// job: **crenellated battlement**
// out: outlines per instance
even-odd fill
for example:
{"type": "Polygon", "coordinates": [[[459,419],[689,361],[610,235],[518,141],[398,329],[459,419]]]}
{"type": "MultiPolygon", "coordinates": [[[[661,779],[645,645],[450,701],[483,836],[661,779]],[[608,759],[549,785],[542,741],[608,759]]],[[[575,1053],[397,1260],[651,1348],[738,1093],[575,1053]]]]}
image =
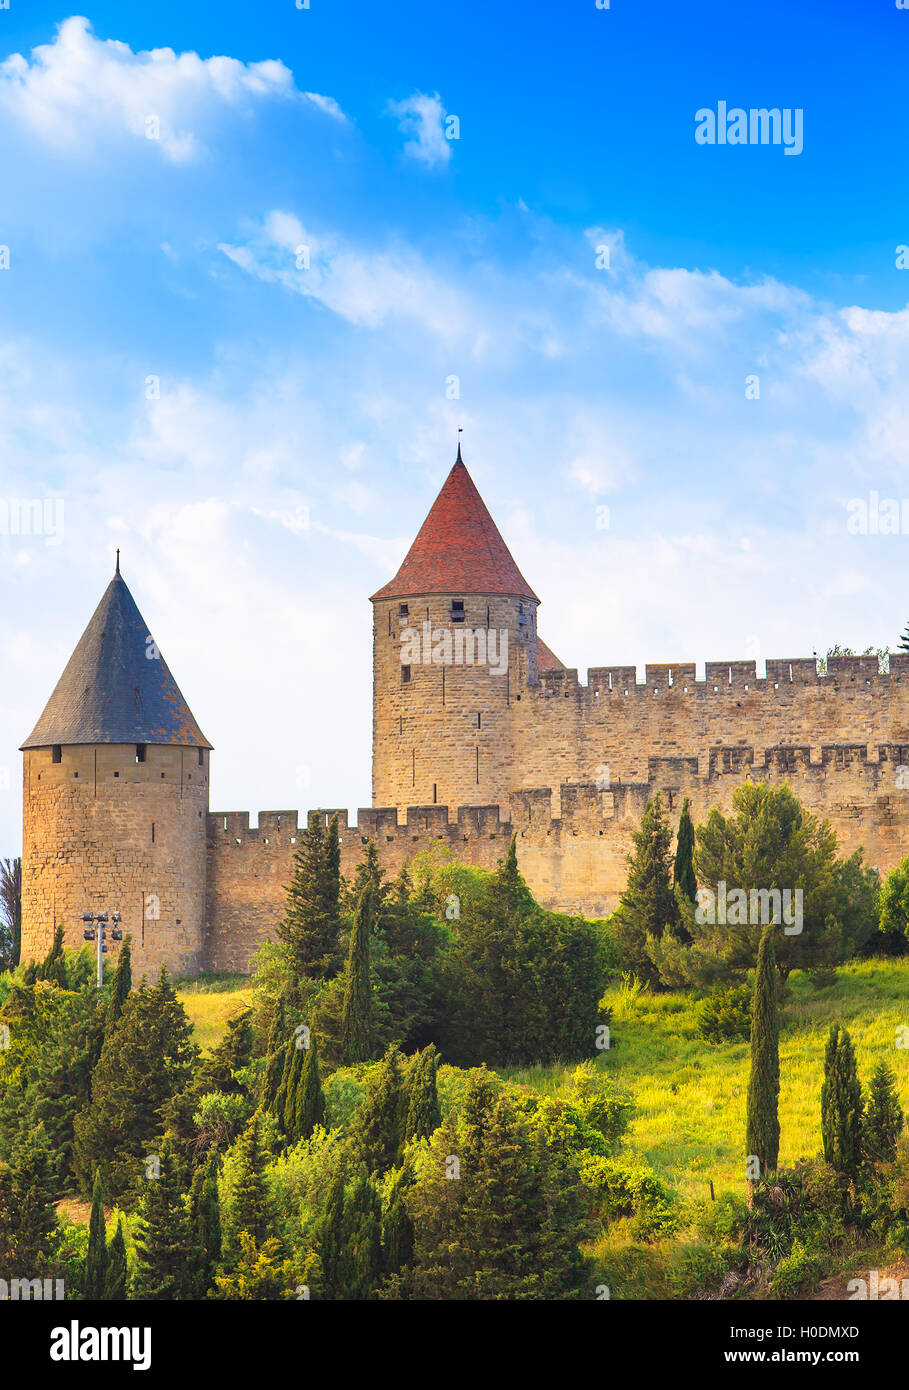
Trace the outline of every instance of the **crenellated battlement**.
{"type": "Polygon", "coordinates": [[[829,657],[826,674],[818,674],[818,658],[766,658],[764,676],[757,676],[757,662],[753,660],[706,661],[703,680],[696,679],[696,662],[645,664],[645,680],[638,681],[636,665],[621,665],[588,668],[586,685],[580,682],[577,668],[539,672],[539,692],[549,696],[574,691],[594,699],[612,696],[626,697],[673,693],[694,696],[711,696],[727,689],[771,693],[800,686],[813,685],[829,690],[856,683],[888,686],[909,679],[909,652],[889,656],[889,672],[881,672],[877,655],[829,657]]]}

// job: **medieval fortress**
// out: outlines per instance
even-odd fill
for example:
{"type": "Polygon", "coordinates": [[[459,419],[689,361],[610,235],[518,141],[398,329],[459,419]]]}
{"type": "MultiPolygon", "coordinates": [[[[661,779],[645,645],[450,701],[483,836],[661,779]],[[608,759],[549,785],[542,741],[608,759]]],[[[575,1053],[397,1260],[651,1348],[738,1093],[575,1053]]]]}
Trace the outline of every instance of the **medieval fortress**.
{"type": "MultiPolygon", "coordinates": [[[[520,867],[539,902],[553,909],[599,917],[612,911],[624,886],[630,835],[657,790],[674,816],[687,795],[696,821],[715,806],[727,811],[734,789],[745,780],[785,781],[813,812],[830,819],[845,854],[863,845],[867,861],[885,872],[909,853],[909,654],[891,656],[889,674],[879,674],[877,657],[832,657],[822,678],[814,658],[767,660],[763,678],[752,661],[707,661],[704,681],[695,680],[695,663],[647,665],[643,684],[632,666],[590,667],[585,684],[549,650],[537,633],[538,597],[524,579],[469,476],[460,453],[397,575],[373,596],[373,801],[352,826],[340,810],[342,872],[350,876],[371,837],[390,877],[420,851],[439,844],[458,858],[492,869],[516,832],[520,867]]],[[[280,921],[301,824],[297,810],[261,811],[253,829],[248,812],[209,811],[209,745],[166,665],[119,571],[119,566],[23,751],[23,959],[47,954],[57,924],[63,924],[68,947],[82,944],[81,913],[117,909],[132,936],[136,973],[168,965],[173,974],[246,970],[252,952],[280,921]]],[[[309,813],[330,818],[332,807],[309,813]]]]}

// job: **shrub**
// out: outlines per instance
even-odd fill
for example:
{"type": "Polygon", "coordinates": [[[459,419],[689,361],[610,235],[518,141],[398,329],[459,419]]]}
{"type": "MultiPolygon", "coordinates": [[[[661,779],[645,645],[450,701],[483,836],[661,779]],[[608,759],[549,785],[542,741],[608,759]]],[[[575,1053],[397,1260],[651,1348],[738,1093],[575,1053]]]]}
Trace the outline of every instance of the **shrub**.
{"type": "Polygon", "coordinates": [[[712,1044],[737,1041],[748,1042],[750,1035],[752,1011],[752,990],[746,985],[716,987],[701,1004],[698,1013],[698,1029],[701,1037],[712,1044]]]}
{"type": "Polygon", "coordinates": [[[824,1262],[822,1256],[810,1253],[797,1238],[793,1243],[790,1253],[782,1258],[773,1271],[770,1285],[772,1293],[781,1298],[791,1298],[815,1288],[823,1270],[824,1262]]]}

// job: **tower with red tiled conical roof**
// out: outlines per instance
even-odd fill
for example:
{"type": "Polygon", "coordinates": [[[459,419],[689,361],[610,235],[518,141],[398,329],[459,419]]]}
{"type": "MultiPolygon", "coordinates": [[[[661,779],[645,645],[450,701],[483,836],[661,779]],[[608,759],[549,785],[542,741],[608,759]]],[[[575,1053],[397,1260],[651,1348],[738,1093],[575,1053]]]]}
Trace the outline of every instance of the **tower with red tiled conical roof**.
{"type": "Polygon", "coordinates": [[[539,661],[549,669],[562,664],[537,640],[536,615],[539,600],[518,567],[463,462],[459,446],[457,458],[395,577],[372,595],[374,615],[373,805],[406,811],[408,807],[499,804],[507,812],[512,769],[511,712],[527,684],[537,685],[539,661]]]}

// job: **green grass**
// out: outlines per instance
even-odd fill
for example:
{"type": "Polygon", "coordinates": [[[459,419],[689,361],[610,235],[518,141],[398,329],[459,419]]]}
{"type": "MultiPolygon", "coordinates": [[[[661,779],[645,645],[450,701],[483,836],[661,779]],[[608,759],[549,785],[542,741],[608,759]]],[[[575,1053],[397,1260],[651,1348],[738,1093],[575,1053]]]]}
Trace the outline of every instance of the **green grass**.
{"type": "Polygon", "coordinates": [[[176,982],[176,992],[194,1028],[195,1041],[203,1051],[208,1051],[218,1043],[226,1030],[228,1019],[251,1003],[253,992],[251,978],[243,975],[220,975],[197,980],[183,980],[176,982]]]}
{"type": "MultiPolygon", "coordinates": [[[[637,1111],[625,1143],[685,1197],[708,1197],[710,1179],[716,1192],[743,1192],[744,1142],[749,1059],[748,1043],[709,1045],[697,1035],[697,1003],[683,994],[641,994],[631,1000],[621,985],[607,991],[605,1001],[613,1006],[612,1046],[600,1063],[632,1093],[637,1111]]],[[[834,985],[816,991],[799,971],[789,978],[789,996],[781,1014],[780,1164],[784,1165],[821,1152],[820,1101],[825,1041],[831,1022],[847,1026],[855,1044],[860,1077],[867,1083],[875,1063],[884,1058],[895,1071],[902,1106],[909,1112],[909,1052],[896,1047],[897,1029],[909,1026],[909,961],[868,961],[841,967],[834,985]]],[[[547,1094],[559,1095],[571,1068],[555,1066],[508,1070],[508,1076],[547,1094]]]]}

